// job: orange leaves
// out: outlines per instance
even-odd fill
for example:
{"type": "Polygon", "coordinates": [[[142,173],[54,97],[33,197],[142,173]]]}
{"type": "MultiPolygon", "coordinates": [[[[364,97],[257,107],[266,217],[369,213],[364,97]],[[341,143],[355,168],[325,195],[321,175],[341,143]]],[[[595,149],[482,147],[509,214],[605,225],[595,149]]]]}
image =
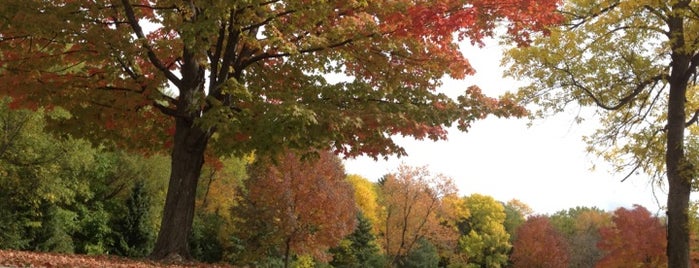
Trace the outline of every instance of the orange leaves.
{"type": "Polygon", "coordinates": [[[441,224],[437,214],[442,208],[442,201],[444,197],[456,194],[456,189],[451,179],[441,174],[434,175],[430,173],[426,167],[410,167],[402,164],[396,173],[386,176],[381,186],[381,196],[382,216],[385,220],[380,229],[382,236],[379,240],[386,253],[394,264],[402,257],[406,256],[409,252],[417,247],[417,243],[420,238],[430,238],[434,244],[447,244],[451,241],[455,240],[458,235],[453,229],[441,224]]]}
{"type": "Polygon", "coordinates": [[[547,216],[532,216],[522,225],[517,230],[517,238],[514,242],[513,247],[513,252],[510,259],[515,267],[548,267],[552,268],[561,267],[567,267],[569,258],[565,239],[558,231],[554,229],[547,216]]]}
{"type": "Polygon", "coordinates": [[[477,119],[483,119],[491,114],[500,117],[522,117],[528,114],[525,108],[519,105],[507,95],[497,99],[484,95],[477,86],[471,86],[466,91],[464,95],[458,97],[459,104],[462,109],[462,115],[459,121],[459,128],[462,130],[467,130],[470,126],[471,122],[477,119]]]}
{"type": "Polygon", "coordinates": [[[317,152],[318,156],[309,156],[307,160],[302,160],[300,155],[287,151],[278,158],[260,157],[251,168],[250,177],[245,183],[247,190],[239,212],[245,214],[247,219],[241,235],[249,243],[267,245],[247,252],[252,257],[259,256],[259,252],[274,248],[288,255],[301,254],[309,254],[321,260],[328,260],[327,249],[337,245],[342,238],[353,231],[355,225],[356,209],[351,185],[345,181],[345,174],[339,159],[328,152],[317,152]]]}
{"type": "Polygon", "coordinates": [[[652,216],[647,209],[639,205],[634,205],[634,209],[619,208],[614,213],[613,220],[614,226],[600,229],[601,240],[598,244],[599,248],[606,252],[606,256],[598,262],[597,267],[660,267],[667,262],[667,256],[665,255],[666,243],[666,230],[657,217],[652,216]]]}

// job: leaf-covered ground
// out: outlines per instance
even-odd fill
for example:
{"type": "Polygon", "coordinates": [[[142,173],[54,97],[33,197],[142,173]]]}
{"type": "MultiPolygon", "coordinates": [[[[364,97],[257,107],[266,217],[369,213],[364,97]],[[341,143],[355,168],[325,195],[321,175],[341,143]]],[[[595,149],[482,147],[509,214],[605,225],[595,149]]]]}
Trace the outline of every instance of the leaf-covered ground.
{"type": "Polygon", "coordinates": [[[192,262],[166,263],[156,262],[148,260],[137,260],[121,257],[104,255],[100,256],[65,254],[35,252],[0,250],[0,268],[11,267],[44,267],[48,268],[61,267],[83,267],[87,268],[98,267],[148,268],[159,267],[175,268],[182,267],[225,268],[233,268],[233,266],[222,264],[208,264],[192,262]]]}

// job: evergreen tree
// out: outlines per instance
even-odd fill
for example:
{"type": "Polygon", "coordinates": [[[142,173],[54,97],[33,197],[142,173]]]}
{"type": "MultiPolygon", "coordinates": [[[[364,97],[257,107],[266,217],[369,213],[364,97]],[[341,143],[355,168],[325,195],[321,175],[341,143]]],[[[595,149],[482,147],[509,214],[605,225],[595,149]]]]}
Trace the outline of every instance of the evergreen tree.
{"type": "Polygon", "coordinates": [[[404,268],[429,268],[438,267],[439,261],[440,259],[436,247],[425,239],[423,238],[418,241],[418,247],[408,253],[403,262],[399,267],[404,268]]]}
{"type": "Polygon", "coordinates": [[[154,231],[148,221],[150,213],[150,198],[146,191],[144,182],[140,180],[135,183],[131,196],[126,201],[127,210],[125,218],[119,222],[117,227],[120,231],[118,243],[116,246],[117,251],[122,255],[134,257],[142,257],[146,255],[150,249],[154,236],[154,231]]]}
{"type": "Polygon", "coordinates": [[[338,246],[329,250],[333,255],[333,260],[329,263],[334,267],[381,267],[385,265],[385,260],[381,254],[376,243],[376,238],[372,231],[373,230],[372,223],[364,216],[362,212],[357,212],[357,225],[353,233],[349,235],[338,246]]]}

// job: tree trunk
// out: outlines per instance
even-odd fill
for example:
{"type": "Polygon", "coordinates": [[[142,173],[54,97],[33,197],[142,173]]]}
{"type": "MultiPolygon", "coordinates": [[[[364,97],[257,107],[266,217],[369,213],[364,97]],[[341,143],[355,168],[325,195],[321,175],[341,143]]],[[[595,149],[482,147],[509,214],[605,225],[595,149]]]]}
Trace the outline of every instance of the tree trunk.
{"type": "Polygon", "coordinates": [[[288,237],[285,242],[284,261],[284,268],[288,268],[290,263],[290,251],[291,237],[288,237]]]}
{"type": "Polygon", "coordinates": [[[685,118],[684,106],[686,87],[686,82],[684,86],[671,84],[670,95],[668,105],[668,117],[666,159],[667,176],[669,188],[669,192],[667,202],[667,215],[668,219],[667,234],[667,247],[668,267],[679,268],[689,268],[689,231],[688,226],[689,222],[688,213],[691,189],[689,174],[691,174],[691,165],[685,160],[684,151],[684,140],[685,118]]]}
{"type": "MultiPolygon", "coordinates": [[[[691,56],[686,53],[684,38],[680,36],[684,35],[683,20],[678,17],[674,17],[669,21],[670,32],[680,35],[673,42],[671,72],[669,81],[670,85],[668,108],[666,147],[666,167],[669,190],[667,205],[668,224],[667,229],[667,247],[668,267],[677,268],[689,268],[689,222],[688,213],[691,188],[691,167],[684,154],[684,136],[686,115],[685,110],[686,94],[689,76],[687,74],[691,61],[691,56]]],[[[680,9],[679,4],[672,9],[680,9]]]]}
{"type": "Polygon", "coordinates": [[[197,127],[189,120],[177,117],[175,134],[172,152],[171,167],[171,172],[161,225],[154,249],[151,255],[152,259],[191,259],[188,242],[188,237],[191,231],[193,220],[197,185],[204,161],[204,154],[210,135],[197,127]]]}

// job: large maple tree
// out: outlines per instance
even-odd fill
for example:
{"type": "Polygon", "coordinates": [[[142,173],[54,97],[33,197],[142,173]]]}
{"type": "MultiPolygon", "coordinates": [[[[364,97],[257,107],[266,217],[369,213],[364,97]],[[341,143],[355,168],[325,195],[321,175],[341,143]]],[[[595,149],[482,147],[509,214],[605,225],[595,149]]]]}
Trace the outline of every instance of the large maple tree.
{"type": "Polygon", "coordinates": [[[531,33],[558,19],[555,14],[556,0],[501,0],[373,1],[351,0],[327,1],[305,0],[176,1],[172,0],[59,0],[49,1],[29,0],[25,1],[7,1],[0,6],[0,75],[1,93],[15,98],[15,106],[60,105],[71,111],[74,119],[61,125],[62,130],[104,143],[151,151],[166,147],[171,151],[172,169],[164,213],[153,257],[188,256],[187,237],[192,224],[196,189],[207,147],[220,154],[244,154],[254,151],[276,151],[284,147],[328,147],[347,156],[366,154],[376,156],[406,153],[391,138],[395,134],[434,139],[446,139],[446,128],[456,121],[464,131],[472,121],[493,113],[499,116],[520,115],[524,112],[510,102],[486,97],[474,86],[456,100],[436,91],[442,77],[462,78],[474,71],[458,49],[457,42],[466,39],[475,42],[493,34],[497,26],[507,27],[509,38],[522,43],[527,42],[531,33]],[[328,81],[327,77],[340,77],[339,81],[328,81]]]}

